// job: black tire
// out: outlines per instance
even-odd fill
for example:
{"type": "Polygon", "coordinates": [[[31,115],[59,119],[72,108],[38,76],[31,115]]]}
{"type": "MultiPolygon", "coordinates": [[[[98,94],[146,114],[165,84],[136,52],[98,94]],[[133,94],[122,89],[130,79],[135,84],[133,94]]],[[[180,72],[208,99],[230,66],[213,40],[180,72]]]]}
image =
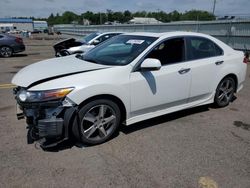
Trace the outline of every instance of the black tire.
{"type": "Polygon", "coordinates": [[[231,77],[225,77],[219,84],[217,87],[214,100],[214,103],[216,107],[224,107],[228,105],[232,101],[234,94],[234,93],[236,90],[236,85],[235,80],[231,77]]]}
{"type": "Polygon", "coordinates": [[[84,144],[90,145],[94,145],[103,143],[110,139],[114,134],[117,130],[120,124],[121,117],[121,113],[118,105],[112,101],[107,99],[98,99],[90,102],[85,105],[80,109],[78,114],[75,118],[73,124],[72,131],[77,140],[84,144]]]}
{"type": "Polygon", "coordinates": [[[7,46],[4,46],[0,47],[0,56],[7,58],[7,57],[11,57],[13,54],[13,49],[11,47],[7,46]]]}
{"type": "Polygon", "coordinates": [[[71,55],[70,52],[69,52],[66,50],[61,50],[60,53],[61,56],[66,56],[71,55]]]}

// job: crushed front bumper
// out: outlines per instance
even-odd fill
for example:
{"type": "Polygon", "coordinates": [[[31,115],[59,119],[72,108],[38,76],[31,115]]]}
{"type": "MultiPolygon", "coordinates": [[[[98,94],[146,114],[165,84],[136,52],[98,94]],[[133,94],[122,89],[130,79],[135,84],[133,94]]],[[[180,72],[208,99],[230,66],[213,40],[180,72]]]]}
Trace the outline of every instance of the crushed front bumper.
{"type": "Polygon", "coordinates": [[[51,101],[40,103],[22,103],[17,100],[18,105],[17,109],[17,119],[21,119],[25,118],[26,120],[28,132],[27,135],[27,143],[30,144],[34,143],[36,140],[40,144],[42,148],[46,148],[55,146],[63,141],[68,139],[70,135],[69,134],[73,119],[76,110],[76,106],[72,105],[73,106],[64,106],[62,101],[51,101]]]}

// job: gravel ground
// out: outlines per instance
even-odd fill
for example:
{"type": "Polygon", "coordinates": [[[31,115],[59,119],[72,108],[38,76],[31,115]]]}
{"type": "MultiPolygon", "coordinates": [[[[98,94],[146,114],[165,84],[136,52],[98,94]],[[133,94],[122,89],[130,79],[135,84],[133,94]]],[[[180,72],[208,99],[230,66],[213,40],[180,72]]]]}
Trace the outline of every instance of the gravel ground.
{"type": "Polygon", "coordinates": [[[52,47],[56,40],[28,40],[24,41],[27,47],[26,51],[8,59],[0,58],[0,187],[118,187],[151,187],[190,188],[202,187],[217,188],[250,188],[250,71],[249,66],[244,89],[237,95],[237,99],[226,108],[216,109],[209,106],[195,108],[163,116],[122,128],[118,135],[110,141],[101,145],[90,147],[77,146],[68,142],[50,150],[45,151],[34,145],[26,145],[26,132],[24,120],[18,121],[15,115],[15,103],[12,93],[12,89],[4,88],[1,84],[9,84],[13,76],[20,68],[43,59],[53,57],[54,53],[52,47]]]}

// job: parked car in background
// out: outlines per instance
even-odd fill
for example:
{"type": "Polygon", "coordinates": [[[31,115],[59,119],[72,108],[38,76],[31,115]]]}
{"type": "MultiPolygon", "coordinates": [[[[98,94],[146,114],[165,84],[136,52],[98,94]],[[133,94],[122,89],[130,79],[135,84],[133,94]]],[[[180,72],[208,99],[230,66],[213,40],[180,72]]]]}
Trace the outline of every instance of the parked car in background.
{"type": "Polygon", "coordinates": [[[128,125],[148,119],[181,110],[212,103],[219,107],[225,107],[232,101],[234,94],[241,90],[246,76],[247,63],[243,63],[244,55],[242,51],[237,51],[215,38],[204,34],[188,32],[171,32],[167,33],[138,33],[122,34],[103,43],[85,53],[59,58],[55,58],[27,66],[14,76],[12,83],[18,86],[13,90],[18,106],[18,118],[25,118],[28,125],[30,141],[40,140],[43,147],[53,146],[59,142],[73,136],[83,143],[92,145],[102,143],[109,140],[122,123],[128,125]]]}
{"type": "Polygon", "coordinates": [[[23,42],[22,38],[17,37],[5,34],[0,34],[0,56],[5,57],[9,57],[13,55],[15,53],[17,53],[25,51],[25,46],[23,42]]]}
{"type": "Polygon", "coordinates": [[[33,34],[38,34],[42,33],[42,31],[37,29],[35,29],[30,33],[33,34]]]}
{"type": "Polygon", "coordinates": [[[83,53],[88,51],[93,48],[97,45],[111,38],[120,34],[122,33],[120,32],[108,32],[104,33],[94,32],[96,33],[92,33],[86,36],[81,40],[77,40],[73,38],[68,39],[61,41],[58,43],[54,45],[55,55],[57,57],[65,56],[78,53],[83,53]]]}
{"type": "Polygon", "coordinates": [[[6,33],[8,34],[20,34],[22,32],[19,30],[11,30],[6,33]]]}

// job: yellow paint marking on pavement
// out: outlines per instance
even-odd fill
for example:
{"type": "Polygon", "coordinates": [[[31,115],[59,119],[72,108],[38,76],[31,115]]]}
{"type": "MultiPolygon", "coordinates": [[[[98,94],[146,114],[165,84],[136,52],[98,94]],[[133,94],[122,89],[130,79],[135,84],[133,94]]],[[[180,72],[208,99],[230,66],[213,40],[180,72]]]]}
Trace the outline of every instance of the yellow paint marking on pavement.
{"type": "Polygon", "coordinates": [[[0,88],[2,86],[16,86],[13,84],[0,84],[0,88]]]}
{"type": "Polygon", "coordinates": [[[12,84],[0,84],[0,89],[7,89],[16,87],[16,85],[12,84]]]}
{"type": "Polygon", "coordinates": [[[218,185],[214,180],[209,177],[202,177],[200,178],[198,184],[199,182],[199,188],[218,188],[218,185]]]}

